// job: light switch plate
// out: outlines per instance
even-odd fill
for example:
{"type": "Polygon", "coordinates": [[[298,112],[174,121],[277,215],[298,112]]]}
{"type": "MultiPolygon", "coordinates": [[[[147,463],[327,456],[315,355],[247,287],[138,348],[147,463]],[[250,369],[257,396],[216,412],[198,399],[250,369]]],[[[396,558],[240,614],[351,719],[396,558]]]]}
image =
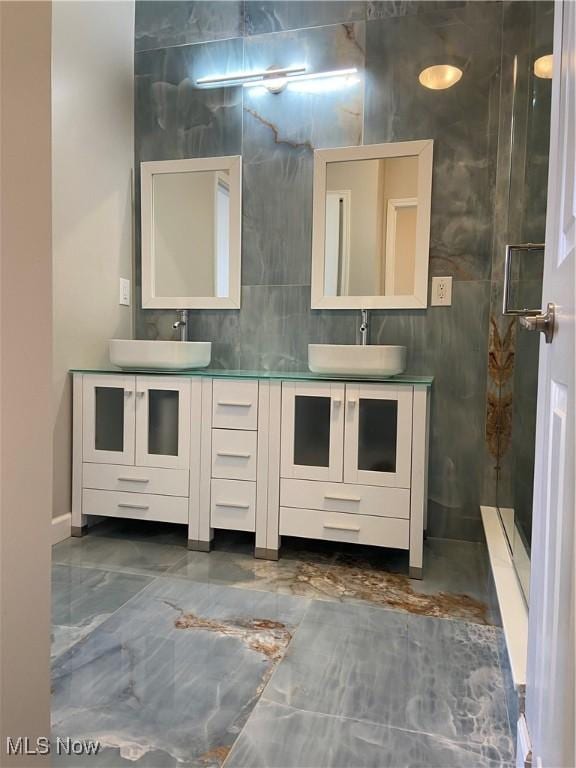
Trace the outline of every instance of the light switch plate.
{"type": "Polygon", "coordinates": [[[128,279],[120,278],[120,285],[119,304],[121,305],[130,306],[130,280],[128,279]]]}
{"type": "Polygon", "coordinates": [[[449,276],[445,277],[432,277],[431,306],[450,306],[452,303],[452,277],[449,276]]]}

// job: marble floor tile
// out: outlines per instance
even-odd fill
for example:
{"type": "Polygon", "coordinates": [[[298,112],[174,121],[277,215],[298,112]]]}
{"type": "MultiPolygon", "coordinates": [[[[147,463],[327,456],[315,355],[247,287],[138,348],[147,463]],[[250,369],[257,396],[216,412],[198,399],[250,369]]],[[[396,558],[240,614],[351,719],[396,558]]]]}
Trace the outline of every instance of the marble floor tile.
{"type": "MultiPolygon", "coordinates": [[[[99,526],[95,526],[81,538],[69,538],[53,547],[53,563],[86,566],[110,570],[149,575],[160,575],[184,557],[186,551],[186,538],[185,527],[181,527],[183,531],[181,543],[177,544],[171,540],[167,544],[162,539],[162,534],[157,541],[152,537],[148,538],[144,535],[135,535],[131,533],[123,533],[121,528],[98,530],[99,526]]],[[[171,539],[172,532],[165,535],[171,539]]]]}
{"type": "Polygon", "coordinates": [[[52,645],[52,656],[56,657],[86,636],[150,583],[152,578],[141,575],[120,573],[66,565],[54,565],[52,569],[52,622],[53,626],[52,645]]]}
{"type": "Polygon", "coordinates": [[[381,614],[380,620],[375,614],[361,620],[366,614],[358,605],[321,603],[314,601],[281,663],[266,688],[266,699],[294,708],[342,717],[365,720],[382,725],[432,734],[467,746],[505,762],[513,760],[513,747],[506,706],[504,684],[499,664],[496,632],[493,628],[460,621],[447,621],[372,608],[381,614]]]}
{"type": "Polygon", "coordinates": [[[429,734],[399,729],[368,722],[303,711],[268,701],[263,697],[254,710],[231,752],[225,768],[285,768],[289,766],[301,768],[404,768],[512,768],[512,763],[502,763],[497,751],[477,749],[470,745],[460,744],[429,734]]]}
{"type": "Polygon", "coordinates": [[[307,600],[270,593],[248,591],[167,578],[157,580],[142,594],[117,611],[108,621],[55,660],[53,667],[53,736],[93,739],[101,743],[99,756],[85,759],[88,765],[189,766],[221,766],[309,605],[307,600]]]}
{"type": "Polygon", "coordinates": [[[462,619],[489,625],[496,620],[489,607],[485,550],[483,545],[473,543],[432,540],[425,541],[424,580],[412,580],[407,577],[407,552],[369,547],[356,547],[304,541],[284,538],[280,559],[276,562],[253,559],[252,546],[244,547],[245,540],[226,535],[221,544],[217,534],[217,548],[208,557],[203,553],[189,552],[169,570],[170,575],[201,581],[302,596],[325,600],[361,600],[416,614],[462,619]]]}

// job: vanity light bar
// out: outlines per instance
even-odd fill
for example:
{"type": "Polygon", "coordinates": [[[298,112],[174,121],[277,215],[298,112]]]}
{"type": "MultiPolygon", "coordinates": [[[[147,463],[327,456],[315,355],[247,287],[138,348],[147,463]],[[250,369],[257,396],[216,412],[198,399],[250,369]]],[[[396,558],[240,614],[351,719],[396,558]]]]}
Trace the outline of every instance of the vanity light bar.
{"type": "Polygon", "coordinates": [[[237,73],[233,75],[221,76],[215,76],[200,78],[195,82],[202,87],[214,87],[220,85],[242,85],[246,87],[276,87],[293,82],[330,78],[351,76],[357,74],[357,68],[349,68],[320,72],[307,73],[304,65],[299,67],[277,68],[248,73],[237,73]]]}
{"type": "Polygon", "coordinates": [[[239,85],[258,84],[270,78],[282,77],[306,72],[306,66],[294,66],[283,68],[274,68],[252,72],[240,72],[228,75],[203,77],[196,80],[197,85],[205,87],[223,85],[239,85]]]}

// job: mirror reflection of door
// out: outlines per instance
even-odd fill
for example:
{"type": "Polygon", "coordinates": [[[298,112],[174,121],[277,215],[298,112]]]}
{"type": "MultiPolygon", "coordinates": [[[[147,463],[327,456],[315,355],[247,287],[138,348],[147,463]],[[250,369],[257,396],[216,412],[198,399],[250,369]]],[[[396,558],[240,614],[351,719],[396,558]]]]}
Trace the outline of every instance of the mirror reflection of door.
{"type": "Polygon", "coordinates": [[[215,215],[214,220],[215,236],[215,296],[220,297],[229,297],[229,281],[230,231],[229,225],[230,217],[230,185],[228,172],[224,171],[215,172],[215,215]]]}
{"type": "Polygon", "coordinates": [[[408,295],[414,293],[418,197],[418,156],[403,156],[374,159],[328,162],[326,171],[325,295],[339,296],[408,295]]]}
{"type": "Polygon", "coordinates": [[[350,260],[350,222],[351,190],[328,190],[326,197],[326,258],[325,281],[325,293],[329,295],[347,295],[349,288],[350,260]]]}

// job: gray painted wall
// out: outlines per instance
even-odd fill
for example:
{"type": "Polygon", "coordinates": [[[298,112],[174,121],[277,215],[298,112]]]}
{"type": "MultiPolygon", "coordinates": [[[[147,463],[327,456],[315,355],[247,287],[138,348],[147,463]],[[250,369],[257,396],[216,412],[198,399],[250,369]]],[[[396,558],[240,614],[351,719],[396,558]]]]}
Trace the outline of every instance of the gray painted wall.
{"type": "MultiPolygon", "coordinates": [[[[454,277],[453,307],[426,310],[376,311],[371,314],[371,342],[408,345],[408,372],[434,375],[431,422],[429,535],[478,540],[480,536],[479,504],[483,502],[490,459],[485,442],[486,391],[499,102],[502,5],[496,2],[140,2],[136,3],[135,167],[142,161],[226,154],[243,155],[242,309],[238,311],[192,311],[190,339],[213,341],[213,365],[226,368],[296,370],[306,367],[308,342],[355,342],[359,312],[310,310],[310,287],[313,149],[317,148],[425,138],[435,139],[430,262],[430,275],[450,275],[454,277]],[[240,88],[196,90],[193,79],[209,73],[289,65],[302,60],[319,70],[356,66],[366,71],[365,83],[336,92],[313,95],[289,92],[273,95],[240,88]],[[446,91],[428,91],[419,85],[417,75],[429,57],[446,51],[463,59],[466,73],[458,85],[446,91]]],[[[138,338],[171,338],[174,313],[139,309],[135,326],[138,338]]]]}

